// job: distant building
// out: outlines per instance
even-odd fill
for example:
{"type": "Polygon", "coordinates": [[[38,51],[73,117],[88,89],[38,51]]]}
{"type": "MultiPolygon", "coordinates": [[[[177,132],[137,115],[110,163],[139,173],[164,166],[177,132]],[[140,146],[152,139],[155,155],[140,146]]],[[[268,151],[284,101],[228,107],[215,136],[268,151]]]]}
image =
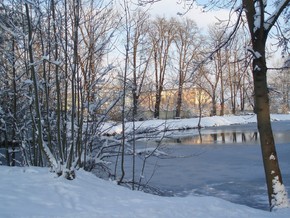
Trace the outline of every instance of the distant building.
{"type": "MultiPolygon", "coordinates": [[[[191,88],[183,88],[182,103],[181,108],[181,118],[187,118],[199,116],[199,108],[201,109],[202,115],[206,116],[209,115],[211,100],[210,96],[206,92],[198,88],[195,87],[191,88]]],[[[160,113],[160,118],[163,119],[169,118],[167,119],[175,118],[176,108],[177,105],[178,89],[167,89],[162,92],[161,100],[160,113]]],[[[139,108],[148,116],[153,116],[154,109],[156,96],[154,90],[149,92],[145,92],[141,94],[139,104],[139,108]]]]}

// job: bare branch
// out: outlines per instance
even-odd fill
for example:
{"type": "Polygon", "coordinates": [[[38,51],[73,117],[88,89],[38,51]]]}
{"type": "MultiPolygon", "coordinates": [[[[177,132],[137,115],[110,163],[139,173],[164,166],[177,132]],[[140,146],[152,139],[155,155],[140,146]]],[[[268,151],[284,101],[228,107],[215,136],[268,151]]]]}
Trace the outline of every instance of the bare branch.
{"type": "Polygon", "coordinates": [[[281,1],[279,5],[278,4],[276,9],[272,14],[264,23],[264,27],[267,33],[268,33],[276,22],[280,15],[290,2],[290,0],[285,0],[281,1]]]}

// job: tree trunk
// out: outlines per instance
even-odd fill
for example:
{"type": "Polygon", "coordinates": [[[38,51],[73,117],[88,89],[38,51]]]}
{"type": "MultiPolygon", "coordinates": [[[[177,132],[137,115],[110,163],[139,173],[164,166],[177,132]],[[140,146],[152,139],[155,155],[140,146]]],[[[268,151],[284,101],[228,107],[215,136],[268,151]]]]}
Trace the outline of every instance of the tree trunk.
{"type": "Polygon", "coordinates": [[[210,116],[211,115],[212,116],[216,116],[217,112],[216,103],[216,98],[215,93],[213,93],[212,100],[212,108],[210,116]]]}
{"type": "Polygon", "coordinates": [[[38,86],[39,82],[37,77],[37,73],[34,64],[34,59],[32,43],[32,29],[29,11],[29,7],[27,3],[25,3],[25,9],[28,28],[28,42],[29,40],[28,46],[28,50],[31,75],[33,82],[34,95],[34,99],[36,114],[36,126],[38,142],[40,150],[45,154],[49,163],[49,164],[53,169],[53,170],[57,171],[58,166],[57,162],[55,158],[46,144],[43,138],[42,116],[41,114],[39,98],[38,96],[39,92],[39,88],[38,86]]]}
{"type": "MultiPolygon", "coordinates": [[[[55,77],[57,100],[57,138],[58,150],[61,162],[62,164],[64,161],[63,152],[61,136],[61,95],[60,84],[59,71],[59,67],[57,63],[55,66],[55,77]]],[[[58,50],[58,45],[57,30],[56,23],[57,23],[55,11],[56,11],[56,4],[54,0],[52,0],[51,3],[51,8],[53,21],[53,25],[54,45],[54,51],[55,49],[54,57],[55,61],[58,61],[58,55],[59,57],[58,50]]]]}
{"type": "Polygon", "coordinates": [[[267,82],[267,75],[266,77],[267,70],[265,58],[265,45],[263,42],[258,43],[256,40],[256,45],[254,49],[257,52],[262,56],[258,58],[254,58],[253,63],[254,92],[255,94],[255,109],[257,116],[258,129],[260,136],[260,141],[262,153],[264,167],[268,191],[268,195],[270,207],[271,211],[274,207],[281,206],[285,202],[286,194],[285,190],[283,191],[277,190],[277,186],[284,188],[282,184],[283,184],[282,177],[279,166],[275,145],[271,124],[270,117],[269,100],[267,82]]]}
{"type": "MultiPolygon", "coordinates": [[[[12,41],[12,63],[13,81],[13,118],[14,118],[12,134],[12,140],[16,140],[17,120],[18,122],[17,113],[17,95],[18,90],[17,89],[16,78],[17,78],[16,74],[16,70],[15,66],[16,62],[15,57],[15,39],[13,36],[12,41]]],[[[15,159],[14,144],[12,143],[11,165],[14,166],[15,166],[16,162],[15,159]]],[[[8,160],[7,161],[8,163],[8,160]]]]}
{"type": "Polygon", "coordinates": [[[159,119],[160,113],[161,96],[161,92],[159,91],[157,91],[156,94],[154,113],[154,118],[155,118],[159,119]]]}
{"type": "Polygon", "coordinates": [[[267,71],[265,50],[265,46],[269,31],[282,12],[284,8],[286,8],[290,1],[286,1],[279,5],[279,6],[269,21],[264,19],[266,5],[261,1],[256,2],[248,0],[243,0],[243,5],[245,9],[249,28],[251,35],[253,59],[253,68],[254,90],[255,111],[257,115],[258,130],[260,135],[260,141],[267,186],[268,192],[268,198],[270,206],[270,211],[274,208],[285,207],[288,205],[287,194],[286,190],[283,184],[282,177],[278,162],[270,118],[269,100],[267,82],[267,71]]]}
{"type": "MultiPolygon", "coordinates": [[[[199,114],[198,125],[197,125],[199,130],[201,129],[201,125],[202,111],[202,93],[200,89],[199,88],[198,95],[198,106],[199,114]]],[[[200,131],[199,132],[200,134],[200,131]]]]}
{"type": "Polygon", "coordinates": [[[132,91],[133,103],[133,110],[132,114],[134,117],[133,122],[134,120],[135,118],[136,120],[138,113],[138,105],[139,95],[137,95],[136,90],[134,87],[132,91]]]}
{"type": "Polygon", "coordinates": [[[180,78],[179,85],[177,99],[176,112],[175,116],[176,118],[180,118],[181,116],[181,111],[182,99],[183,89],[183,85],[181,81],[181,80],[180,78]]]}
{"type": "Polygon", "coordinates": [[[76,89],[78,65],[78,43],[79,43],[78,39],[79,20],[80,0],[74,0],[73,3],[74,8],[73,9],[73,16],[74,21],[73,26],[73,63],[71,81],[71,131],[71,144],[68,150],[68,155],[67,160],[66,167],[69,171],[72,169],[72,165],[74,161],[75,155],[75,149],[76,144],[75,139],[75,125],[77,109],[77,101],[76,103],[77,94],[76,89]]]}
{"type": "Polygon", "coordinates": [[[224,114],[225,107],[224,102],[225,102],[224,93],[224,84],[223,71],[222,67],[223,68],[222,58],[221,51],[218,51],[217,54],[217,60],[218,64],[217,62],[218,73],[220,80],[221,95],[220,106],[220,116],[223,116],[224,114]]]}

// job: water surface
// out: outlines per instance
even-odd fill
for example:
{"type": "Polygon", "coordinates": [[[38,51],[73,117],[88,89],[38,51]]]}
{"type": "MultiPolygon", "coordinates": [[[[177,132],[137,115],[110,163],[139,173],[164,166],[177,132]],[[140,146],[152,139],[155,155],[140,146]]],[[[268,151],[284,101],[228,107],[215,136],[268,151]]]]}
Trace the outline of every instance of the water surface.
{"type": "MultiPolygon", "coordinates": [[[[215,196],[235,203],[247,205],[251,207],[262,209],[268,209],[268,205],[267,192],[265,182],[261,151],[259,143],[259,136],[257,132],[256,124],[249,124],[247,125],[239,125],[202,129],[199,134],[196,130],[178,132],[165,139],[160,142],[153,141],[141,142],[137,142],[137,148],[151,148],[157,146],[160,151],[166,152],[168,156],[151,157],[144,161],[144,156],[137,154],[136,163],[136,178],[142,178],[143,182],[158,189],[163,195],[174,196],[200,195],[215,196]],[[145,172],[141,172],[144,165],[145,172]]],[[[290,173],[289,169],[290,165],[290,121],[280,121],[273,123],[273,127],[276,143],[277,151],[285,185],[290,193],[290,173]]],[[[126,175],[128,179],[132,177],[132,157],[128,156],[126,160],[126,175]]]]}

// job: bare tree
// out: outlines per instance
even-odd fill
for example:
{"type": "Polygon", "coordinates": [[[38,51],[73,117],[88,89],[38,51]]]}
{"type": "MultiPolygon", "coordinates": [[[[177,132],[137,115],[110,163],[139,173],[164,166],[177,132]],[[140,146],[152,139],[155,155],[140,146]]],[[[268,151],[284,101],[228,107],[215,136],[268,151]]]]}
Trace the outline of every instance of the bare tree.
{"type": "Polygon", "coordinates": [[[39,98],[39,82],[37,73],[35,65],[33,48],[32,47],[32,40],[33,42],[32,34],[31,17],[29,8],[28,3],[25,3],[25,12],[27,21],[28,35],[28,51],[30,67],[31,75],[33,83],[34,94],[34,98],[36,115],[36,126],[38,141],[39,146],[46,156],[50,166],[52,167],[54,171],[58,171],[58,164],[50,149],[44,140],[43,135],[43,130],[42,117],[39,98]]]}
{"type": "Polygon", "coordinates": [[[176,34],[174,39],[174,43],[176,47],[177,58],[178,66],[177,68],[178,72],[178,90],[177,95],[176,110],[175,117],[181,117],[181,113],[183,94],[183,89],[186,82],[190,81],[191,85],[194,84],[194,79],[195,81],[194,74],[196,72],[192,72],[199,58],[199,54],[202,47],[201,44],[202,39],[200,35],[200,32],[195,22],[187,18],[184,22],[178,22],[177,20],[173,20],[170,22],[174,22],[176,27],[176,34]]]}
{"type": "Polygon", "coordinates": [[[134,116],[133,120],[134,119],[138,118],[138,110],[139,100],[145,80],[149,66],[153,50],[149,46],[151,45],[146,42],[148,41],[149,25],[148,21],[149,15],[145,12],[138,10],[133,14],[132,19],[133,24],[132,29],[132,36],[130,40],[132,45],[132,57],[130,63],[132,67],[132,83],[131,81],[132,91],[133,108],[132,115],[134,116]]]}
{"type": "Polygon", "coordinates": [[[155,97],[154,114],[154,118],[159,118],[162,93],[164,88],[165,76],[168,63],[169,59],[169,50],[172,45],[175,34],[175,30],[173,22],[168,21],[164,18],[157,18],[153,23],[152,30],[151,28],[150,35],[153,52],[154,74],[155,97]]]}
{"type": "Polygon", "coordinates": [[[225,82],[226,90],[229,94],[229,105],[232,114],[236,114],[239,109],[243,112],[245,108],[247,97],[252,95],[252,90],[251,83],[252,85],[252,80],[249,74],[250,68],[250,64],[251,58],[250,58],[246,48],[248,47],[249,42],[248,42],[246,33],[244,31],[238,33],[238,37],[235,38],[225,50],[226,62],[226,69],[225,67],[226,78],[225,82]]]}
{"type": "Polygon", "coordinates": [[[271,209],[278,207],[285,207],[287,204],[287,195],[284,185],[283,187],[282,175],[280,171],[271,124],[270,118],[269,101],[267,79],[267,71],[265,47],[266,47],[266,42],[270,31],[285,8],[289,6],[290,0],[279,1],[276,6],[276,10],[267,17],[266,4],[264,1],[255,1],[243,0],[243,7],[246,15],[251,36],[253,59],[253,71],[255,102],[255,110],[257,114],[258,128],[259,132],[266,178],[268,190],[269,203],[271,209]],[[280,188],[276,189],[278,185],[280,188]]]}
{"type": "Polygon", "coordinates": [[[202,85],[203,91],[204,89],[211,98],[211,108],[210,115],[213,116],[217,115],[217,93],[219,81],[220,78],[219,75],[213,72],[209,72],[211,71],[205,66],[200,69],[202,77],[204,77],[206,81],[206,83],[202,85]]]}
{"type": "MultiPolygon", "coordinates": [[[[282,68],[273,69],[276,71],[272,71],[270,76],[269,77],[268,81],[270,88],[271,88],[270,93],[271,111],[275,110],[273,111],[280,113],[288,113],[289,109],[289,99],[290,81],[289,68],[287,68],[287,63],[285,63],[285,68],[280,69],[282,68]]],[[[279,61],[279,62],[274,65],[280,66],[283,66],[283,62],[279,61]]]]}

